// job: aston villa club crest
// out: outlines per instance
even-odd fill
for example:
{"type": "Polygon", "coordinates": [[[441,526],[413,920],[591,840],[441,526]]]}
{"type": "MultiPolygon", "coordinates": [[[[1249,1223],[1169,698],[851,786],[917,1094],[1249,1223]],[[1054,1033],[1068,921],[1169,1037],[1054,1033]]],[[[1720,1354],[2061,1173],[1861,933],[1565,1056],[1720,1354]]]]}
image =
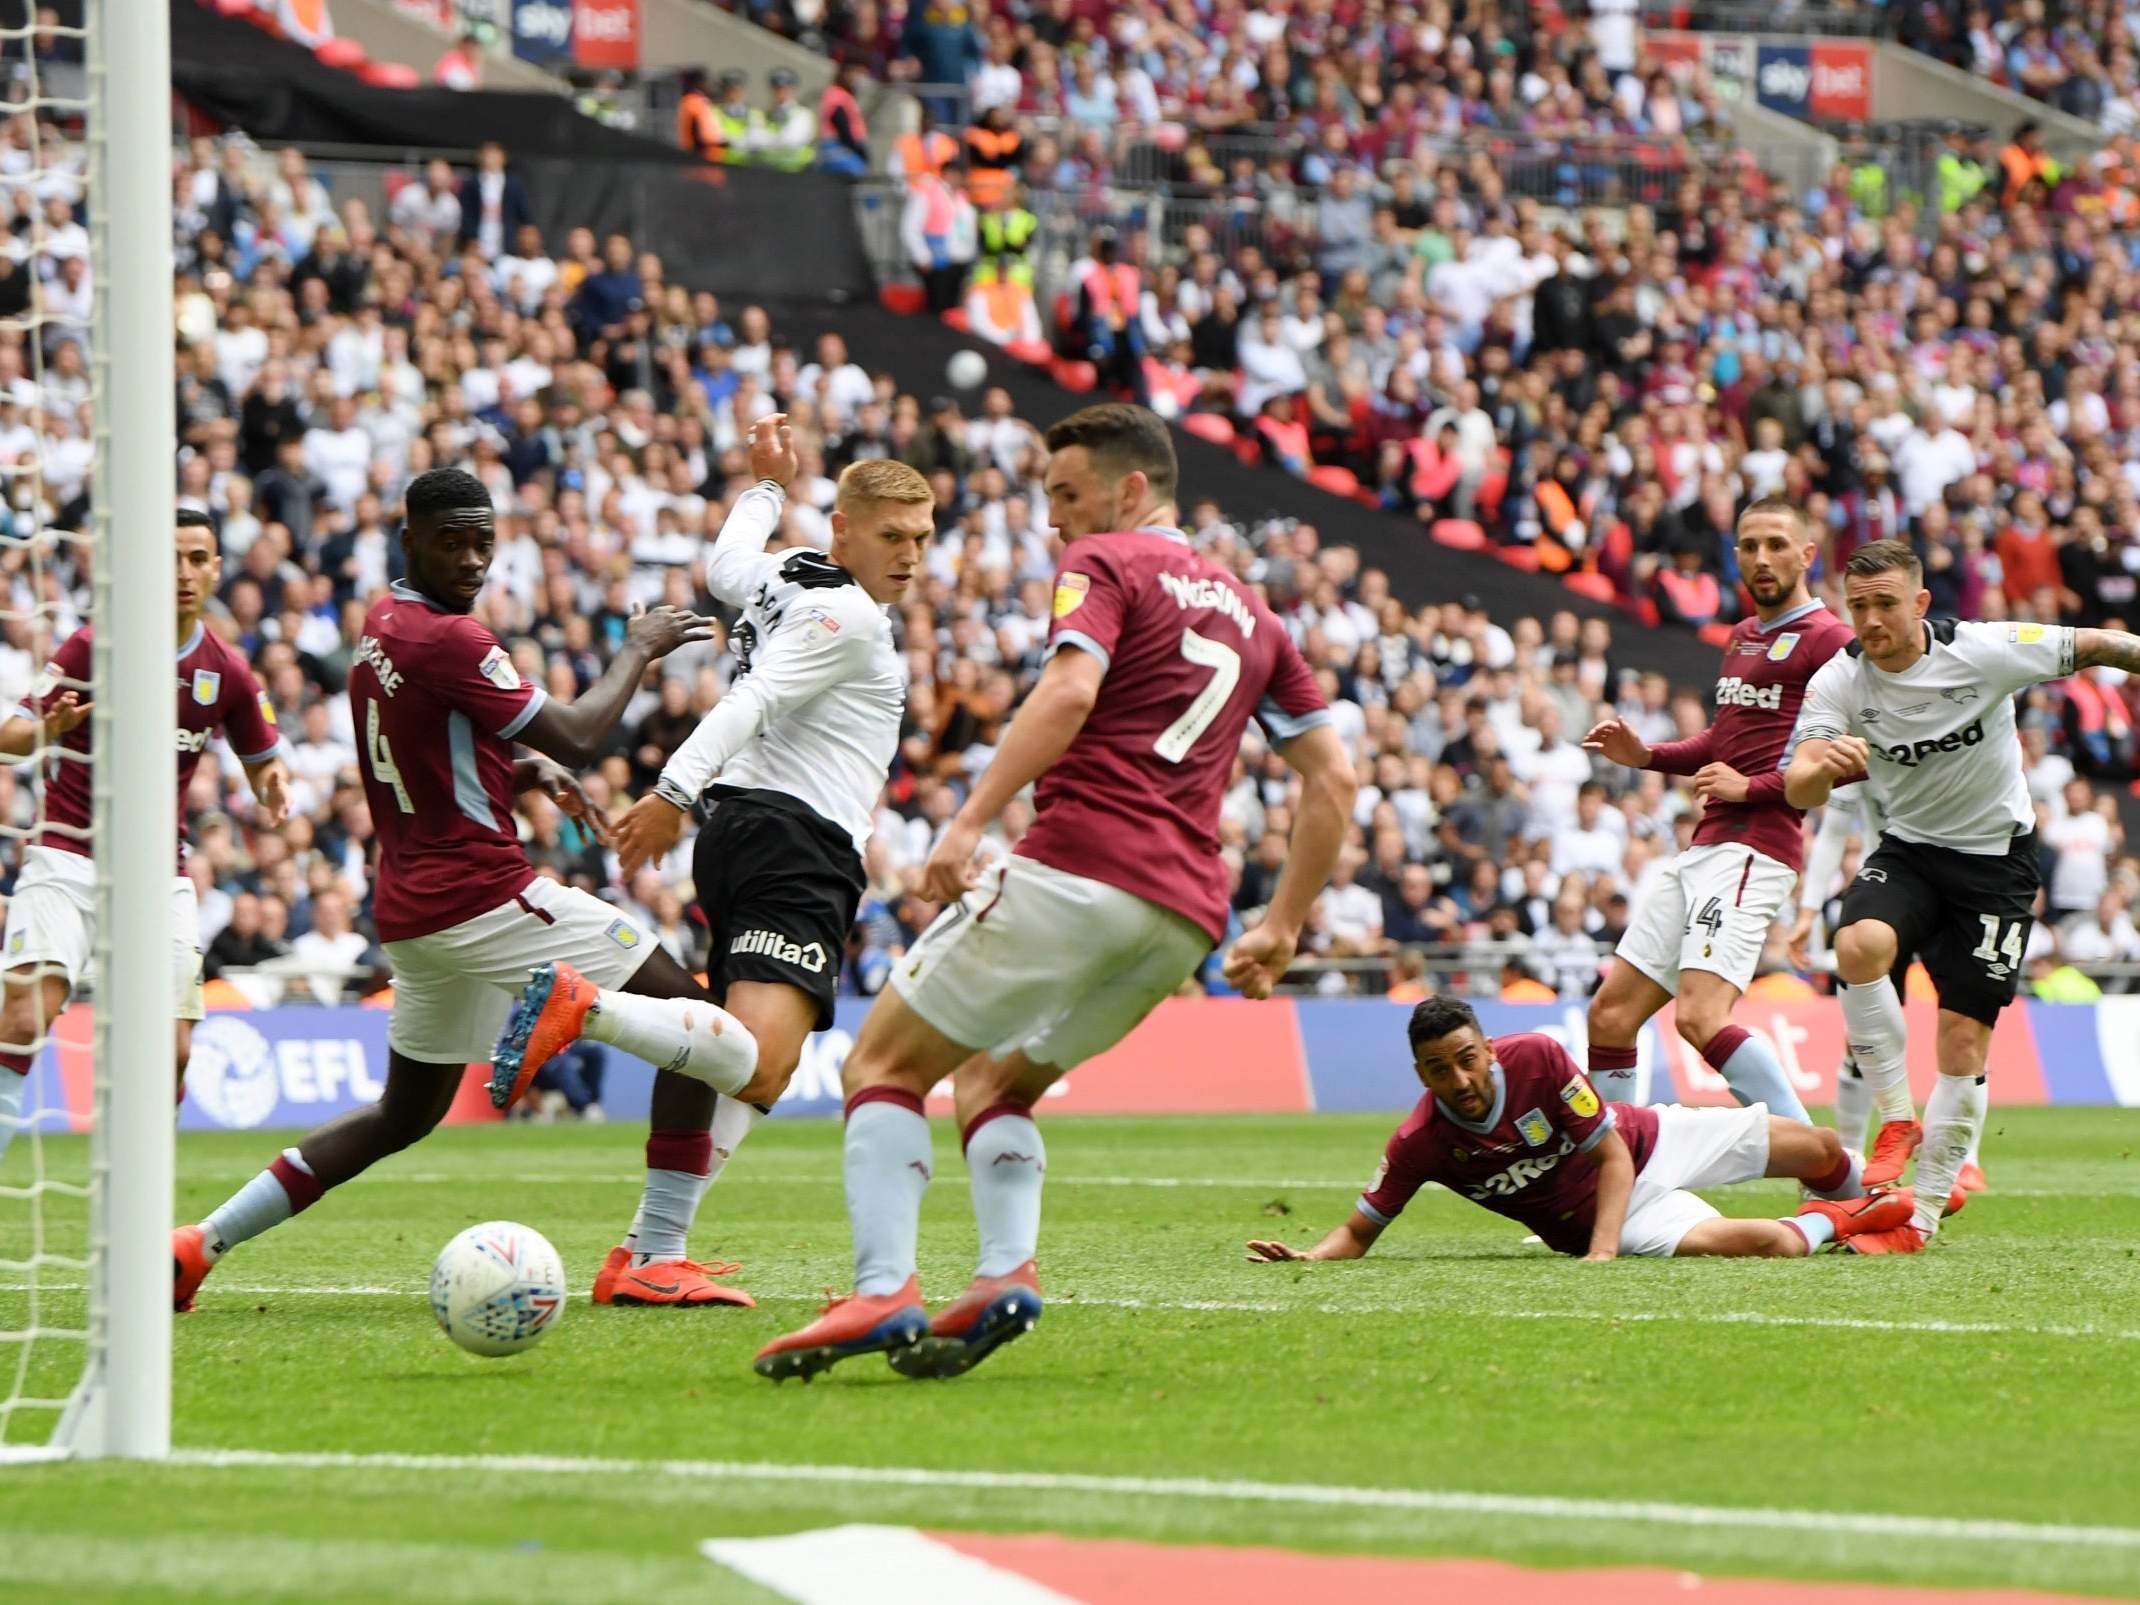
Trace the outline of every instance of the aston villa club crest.
{"type": "Polygon", "coordinates": [[[192,694],[196,703],[203,706],[211,706],[218,700],[221,677],[219,671],[201,669],[194,672],[192,682],[192,694]]]}
{"type": "Polygon", "coordinates": [[[1787,658],[1801,638],[1800,632],[1786,632],[1778,637],[1770,646],[1767,655],[1770,661],[1781,661],[1787,658]]]}
{"type": "Polygon", "coordinates": [[[1543,1147],[1549,1142],[1551,1134],[1551,1125],[1543,1111],[1533,1109],[1520,1116],[1515,1123],[1518,1132],[1530,1147],[1543,1147]]]}

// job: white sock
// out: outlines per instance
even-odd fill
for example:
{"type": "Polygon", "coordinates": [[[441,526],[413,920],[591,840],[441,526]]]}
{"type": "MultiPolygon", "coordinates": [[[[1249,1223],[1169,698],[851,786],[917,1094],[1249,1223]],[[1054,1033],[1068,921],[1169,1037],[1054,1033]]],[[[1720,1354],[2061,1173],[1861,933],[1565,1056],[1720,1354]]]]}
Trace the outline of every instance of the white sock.
{"type": "Polygon", "coordinates": [[[1784,1223],[1794,1228],[1806,1238],[1809,1254],[1817,1253],[1834,1240],[1835,1230],[1834,1223],[1824,1215],[1816,1213],[1807,1215],[1784,1217],[1784,1223]]]}
{"type": "MultiPolygon", "coordinates": [[[[212,1264],[233,1246],[252,1238],[287,1220],[296,1210],[286,1186],[270,1166],[251,1179],[203,1221],[203,1253],[212,1264]]],[[[279,1161],[308,1177],[312,1174],[296,1147],[284,1150],[279,1161]]]]}
{"type": "Polygon", "coordinates": [[[896,1100],[879,1097],[851,1106],[846,1119],[843,1149],[844,1183],[854,1249],[855,1291],[866,1296],[897,1292],[915,1274],[920,1204],[933,1172],[929,1127],[918,1100],[904,1095],[896,1100]]]}
{"type": "Polygon", "coordinates": [[[720,1174],[735,1148],[763,1116],[756,1106],[725,1096],[719,1099],[710,1132],[712,1147],[705,1174],[649,1168],[641,1202],[624,1245],[633,1252],[635,1265],[685,1258],[688,1234],[705,1191],[720,1174]]]}
{"type": "Polygon", "coordinates": [[[1972,1144],[1983,1123],[1988,1097],[1985,1077],[1941,1075],[1926,1104],[1923,1142],[1917,1155],[1913,1184],[1917,1203],[1913,1223],[1928,1234],[1937,1231],[1945,1205],[1972,1144]]]}
{"type": "Polygon", "coordinates": [[[1854,1060],[1846,1056],[1838,1072],[1835,1100],[1835,1122],[1837,1131],[1845,1151],[1855,1155],[1863,1152],[1868,1132],[1872,1103],[1871,1086],[1858,1070],[1854,1060]]]}
{"type": "Polygon", "coordinates": [[[1848,1034],[1848,1053],[1863,1074],[1871,1090],[1872,1100],[1883,1122],[1912,1120],[1915,1114],[1907,1077],[1906,1028],[1901,1002],[1889,977],[1862,984],[1851,984],[1840,996],[1848,1034]]]}
{"type": "Polygon", "coordinates": [[[661,1069],[692,1077],[734,1097],[748,1085],[757,1067],[757,1045],[747,1026],[717,1005],[698,999],[656,998],[604,990],[585,1018],[582,1034],[633,1054],[661,1069]]]}
{"type": "Polygon", "coordinates": [[[1026,1114],[997,1114],[970,1132],[966,1147],[971,1199],[980,1238],[976,1276],[1003,1276],[1036,1257],[1046,1153],[1036,1123],[1026,1114]]]}
{"type": "Polygon", "coordinates": [[[10,1144],[20,1126],[22,1111],[26,1095],[27,1076],[11,1069],[0,1068],[0,1160],[4,1158],[10,1144]]]}

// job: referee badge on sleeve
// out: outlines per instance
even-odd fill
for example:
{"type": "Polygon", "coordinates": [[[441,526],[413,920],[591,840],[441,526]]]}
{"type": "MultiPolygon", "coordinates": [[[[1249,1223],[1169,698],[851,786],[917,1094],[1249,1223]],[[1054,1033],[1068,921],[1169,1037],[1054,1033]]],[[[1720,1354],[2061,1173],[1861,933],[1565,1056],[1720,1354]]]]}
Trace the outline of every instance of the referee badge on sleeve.
{"type": "Polygon", "coordinates": [[[1058,575],[1053,601],[1053,616],[1058,619],[1068,616],[1081,606],[1090,591],[1090,577],[1080,572],[1070,571],[1058,575]]]}

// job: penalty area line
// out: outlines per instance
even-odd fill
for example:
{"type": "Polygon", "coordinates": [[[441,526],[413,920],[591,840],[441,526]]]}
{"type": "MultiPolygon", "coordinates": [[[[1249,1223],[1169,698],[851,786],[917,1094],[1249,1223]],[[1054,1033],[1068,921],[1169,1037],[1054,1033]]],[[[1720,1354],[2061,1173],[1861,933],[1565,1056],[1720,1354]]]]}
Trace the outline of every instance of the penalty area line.
{"type": "Polygon", "coordinates": [[[948,1468],[602,1457],[303,1452],[232,1449],[181,1449],[168,1456],[170,1465],[214,1469],[398,1471],[447,1474],[487,1473],[515,1477],[659,1477],[673,1480],[756,1482],[1087,1495],[1125,1499],[1203,1501],[1651,1525],[1688,1528],[1751,1529],[1891,1539],[2140,1550],[2140,1528],[1773,1507],[1734,1507],[1446,1490],[948,1468]]]}

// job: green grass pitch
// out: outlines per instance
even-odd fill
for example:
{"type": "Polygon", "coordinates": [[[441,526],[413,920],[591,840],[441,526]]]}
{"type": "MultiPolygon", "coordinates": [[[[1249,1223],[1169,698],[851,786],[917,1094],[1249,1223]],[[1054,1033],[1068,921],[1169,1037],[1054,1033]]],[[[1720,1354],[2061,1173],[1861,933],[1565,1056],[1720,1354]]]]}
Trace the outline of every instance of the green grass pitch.
{"type": "MultiPolygon", "coordinates": [[[[636,1201],[642,1132],[630,1126],[446,1130],[224,1261],[176,1332],[175,1441],[184,1448],[368,1455],[585,1458],[693,1464],[0,1467],[0,1597],[17,1601],[767,1598],[696,1555],[701,1539],[861,1521],[1506,1559],[1536,1565],[1653,1564],[1713,1573],[2036,1587],[2140,1597],[2140,1148],[2140,1110],[1995,1110],[1986,1153],[1994,1187],[1921,1259],[1576,1264],[1519,1246],[1521,1230],[1444,1192],[1425,1193],[1369,1259],[1350,1265],[1250,1266],[1241,1244],[1264,1234],[1308,1243],[1345,1214],[1392,1123],[1382,1116],[1051,1120],[1042,1327],[961,1381],[919,1385],[861,1359],[806,1387],[757,1379],[750,1355],[849,1278],[836,1127],[813,1121],[764,1125],[708,1200],[693,1248],[743,1260],[758,1312],[596,1310],[583,1294],[636,1201]],[[577,1298],[542,1346],[511,1361],[466,1358],[434,1330],[422,1292],[433,1253],[463,1225],[500,1216],[528,1222],[559,1246],[577,1298]],[[1347,1491],[1387,1489],[1722,1507],[1694,1521],[1552,1510],[1377,1505],[1347,1491]],[[803,1472],[810,1466],[1044,1473],[1039,1488],[803,1472]],[[1772,1518],[1776,1511],[1957,1519],[1954,1537],[1772,1518]],[[1315,1485],[1336,1497],[1299,1500],[1184,1487],[1184,1479],[1315,1485]],[[2126,1529],[2095,1543],[2032,1533],[2038,1523],[2126,1529]],[[706,1463],[770,1462],[782,1476],[745,1478],[706,1463]]],[[[974,1244],[963,1167],[945,1121],[924,1222],[922,1284],[939,1299],[964,1286],[974,1244]]],[[[179,1149],[181,1217],[197,1218],[275,1152],[275,1135],[185,1135],[179,1149]]],[[[1785,1213],[1795,1195],[1773,1183],[1716,1196],[1736,1213],[1785,1213]]],[[[63,1386],[79,1351],[38,1344],[30,1382],[63,1386]]],[[[50,1200],[47,1247],[79,1239],[79,1204],[50,1200]]],[[[28,1240],[23,1204],[0,1203],[0,1256],[28,1240]]],[[[27,1321],[19,1274],[0,1293],[0,1331],[27,1321]]],[[[46,1319],[80,1317],[78,1292],[44,1295],[46,1319]]],[[[79,1173],[81,1143],[46,1143],[55,1170],[79,1173]]],[[[41,1439],[47,1423],[18,1417],[12,1437],[41,1439]]],[[[0,1387],[12,1378],[17,1346],[0,1344],[0,1387]]]]}

